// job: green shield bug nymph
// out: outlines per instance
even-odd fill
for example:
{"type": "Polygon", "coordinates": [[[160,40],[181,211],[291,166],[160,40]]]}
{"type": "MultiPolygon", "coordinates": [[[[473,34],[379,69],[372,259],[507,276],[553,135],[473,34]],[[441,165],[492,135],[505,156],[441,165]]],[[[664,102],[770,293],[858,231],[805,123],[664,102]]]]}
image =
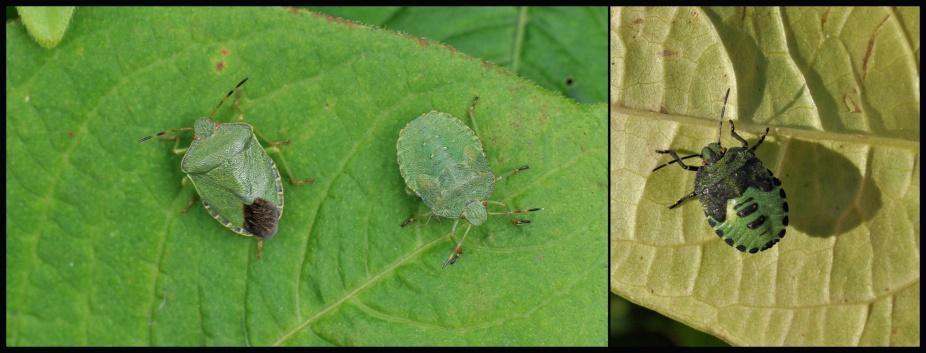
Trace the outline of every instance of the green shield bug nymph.
{"type": "MultiPolygon", "coordinates": [[[[672,163],[676,163],[685,170],[696,171],[694,192],[685,196],[669,207],[671,209],[694,197],[698,198],[704,210],[707,221],[717,235],[729,245],[743,252],[754,253],[772,248],[784,236],[789,222],[786,195],[780,181],[756,156],[754,151],[764,140],[769,131],[768,127],[756,144],[750,147],[744,139],[736,133],[734,124],[731,119],[731,136],[742,144],[742,147],[725,148],[720,145],[720,130],[718,134],[718,142],[706,145],[700,153],[679,158],[675,150],[657,150],[656,153],[669,154],[674,160],[654,168],[653,172],[672,163]],[[682,160],[699,156],[704,163],[700,166],[686,165],[682,160]]],[[[721,132],[724,112],[729,92],[728,88],[724,101],[720,122],[721,132]]]]}
{"type": "MultiPolygon", "coordinates": [[[[162,131],[140,139],[139,144],[153,137],[193,130],[192,144],[185,148],[178,148],[179,138],[175,136],[163,139],[175,141],[173,152],[183,155],[180,167],[185,176],[183,184],[188,180],[192,183],[203,205],[210,215],[225,227],[242,236],[254,236],[257,240],[257,258],[261,257],[263,239],[269,239],[275,235],[284,208],[284,197],[281,179],[277,166],[258,141],[258,137],[268,143],[268,150],[278,153],[283,166],[292,184],[299,185],[312,182],[312,179],[294,179],[285,160],[277,147],[289,141],[269,141],[248,123],[243,122],[243,116],[239,116],[239,123],[220,123],[212,119],[225,100],[247,81],[246,77],[224,96],[208,116],[197,119],[192,128],[188,127],[162,131]]],[[[235,111],[240,100],[239,94],[232,106],[235,111]]],[[[187,211],[195,201],[195,196],[182,212],[187,211]]]]}
{"type": "MultiPolygon", "coordinates": [[[[471,227],[480,225],[485,222],[488,215],[511,215],[542,210],[537,208],[491,212],[486,209],[489,204],[507,207],[504,203],[488,200],[499,180],[529,168],[524,166],[515,169],[505,175],[497,177],[492,173],[480,141],[475,132],[458,119],[447,113],[432,111],[421,115],[409,123],[401,130],[397,143],[397,159],[400,172],[409,190],[421,198],[431,211],[432,216],[455,219],[451,232],[452,240],[460,218],[469,223],[461,239],[442,266],[453,264],[462,254],[462,245],[471,227]]],[[[477,96],[468,109],[469,117],[475,125],[474,112],[477,96]]],[[[512,223],[516,225],[529,224],[529,219],[515,219],[512,223]]],[[[415,219],[411,218],[400,225],[404,226],[415,219]]]]}

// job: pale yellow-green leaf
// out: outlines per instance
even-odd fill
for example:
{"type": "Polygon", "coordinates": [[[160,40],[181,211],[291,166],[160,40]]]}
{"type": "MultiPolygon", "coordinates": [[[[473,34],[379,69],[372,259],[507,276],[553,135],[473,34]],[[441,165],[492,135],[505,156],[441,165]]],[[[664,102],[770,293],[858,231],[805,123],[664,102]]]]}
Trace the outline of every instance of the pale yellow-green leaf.
{"type": "MultiPolygon", "coordinates": [[[[737,345],[919,345],[920,226],[919,221],[919,8],[745,8],[612,8],[611,13],[611,288],[612,292],[737,345]],[[674,165],[652,174],[651,169],[669,160],[653,150],[671,148],[694,154],[717,137],[717,127],[726,88],[732,89],[725,114],[751,144],[766,126],[772,129],[757,155],[782,180],[790,205],[790,225],[786,237],[773,249],[756,254],[741,253],[723,243],[711,231],[696,200],[670,211],[667,207],[693,189],[694,174],[674,165]]],[[[723,125],[723,145],[735,146],[727,123],[723,125]]]]}
{"type": "Polygon", "coordinates": [[[70,6],[17,6],[17,11],[31,36],[42,46],[46,48],[54,48],[62,40],[74,11],[76,7],[70,6]]]}

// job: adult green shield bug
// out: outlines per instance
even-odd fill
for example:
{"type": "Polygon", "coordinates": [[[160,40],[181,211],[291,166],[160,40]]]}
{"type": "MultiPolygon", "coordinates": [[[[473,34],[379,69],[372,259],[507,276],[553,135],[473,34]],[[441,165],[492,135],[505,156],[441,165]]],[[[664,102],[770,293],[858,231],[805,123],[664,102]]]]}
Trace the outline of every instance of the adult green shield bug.
{"type": "Polygon", "coordinates": [[[730,91],[728,88],[721,113],[718,142],[709,144],[703,148],[701,153],[680,157],[675,150],[656,150],[661,154],[669,154],[674,160],[653,168],[654,172],[672,163],[676,163],[682,168],[689,171],[696,171],[695,182],[695,190],[677,201],[670,209],[676,208],[684,202],[697,197],[702,205],[708,223],[717,235],[729,245],[742,252],[754,253],[769,249],[779,242],[785,235],[789,221],[786,194],[779,179],[758,159],[754,152],[763,141],[768,133],[768,127],[755,145],[751,146],[736,132],[734,122],[730,120],[732,137],[741,143],[743,147],[723,148],[720,142],[724,112],[730,91]],[[699,156],[704,163],[700,166],[686,165],[682,160],[699,156]]]}
{"type": "MultiPolygon", "coordinates": [[[[400,172],[409,190],[421,198],[430,211],[430,215],[454,220],[450,236],[454,241],[454,233],[461,218],[469,222],[463,236],[441,267],[454,263],[462,254],[462,245],[471,227],[483,224],[489,215],[512,215],[543,210],[539,208],[518,209],[510,210],[505,203],[489,200],[497,182],[513,174],[529,169],[527,165],[515,169],[504,175],[496,177],[490,168],[480,140],[474,131],[450,114],[436,111],[431,111],[421,115],[407,124],[400,132],[397,144],[397,158],[400,172]],[[489,204],[505,207],[506,212],[493,212],[486,210],[489,204]]],[[[479,97],[475,97],[468,110],[468,114],[475,127],[474,109],[479,97]]],[[[530,224],[528,219],[516,219],[511,222],[516,225],[530,224]]],[[[404,226],[415,219],[411,218],[400,225],[404,226]]]]}
{"type": "MultiPolygon", "coordinates": [[[[312,179],[298,179],[293,176],[278,147],[289,141],[269,141],[239,115],[236,123],[220,123],[212,119],[228,97],[237,92],[247,80],[246,77],[223,97],[208,116],[197,119],[192,128],[188,127],[166,130],[141,138],[139,144],[156,136],[173,135],[162,140],[174,141],[173,153],[183,155],[180,168],[185,175],[182,181],[183,186],[189,180],[193,185],[203,205],[210,215],[225,227],[240,235],[256,237],[257,241],[257,258],[261,257],[263,240],[274,236],[284,208],[284,194],[280,175],[276,164],[257,139],[259,138],[268,144],[267,150],[277,153],[291,183],[297,186],[312,182],[312,179]],[[176,133],[193,130],[192,144],[185,148],[178,148],[180,141],[176,133]]],[[[238,93],[232,107],[235,112],[240,101],[238,93]]],[[[196,198],[195,194],[186,207],[183,214],[192,206],[196,198]]]]}

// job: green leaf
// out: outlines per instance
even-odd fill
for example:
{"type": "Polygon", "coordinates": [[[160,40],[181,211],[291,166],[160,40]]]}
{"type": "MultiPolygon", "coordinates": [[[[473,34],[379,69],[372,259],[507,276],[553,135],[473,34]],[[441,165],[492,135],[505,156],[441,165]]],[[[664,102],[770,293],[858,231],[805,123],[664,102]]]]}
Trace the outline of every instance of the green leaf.
{"type": "Polygon", "coordinates": [[[467,54],[485,59],[508,68],[514,72],[547,88],[558,91],[580,102],[605,102],[608,96],[607,63],[603,60],[607,55],[607,11],[605,7],[317,7],[319,11],[369,24],[428,38],[448,44],[467,54]]]}
{"type": "MultiPolygon", "coordinates": [[[[430,41],[419,40],[300,10],[272,8],[86,8],[75,20],[68,40],[52,54],[31,45],[22,25],[7,25],[7,252],[6,345],[604,345],[607,337],[606,256],[606,105],[580,105],[503,70],[430,41]],[[285,184],[286,206],[277,237],[265,242],[262,261],[255,260],[255,241],[229,232],[199,206],[180,213],[195,191],[181,186],[180,158],[170,153],[172,142],[137,144],[139,138],[163,129],[190,126],[245,76],[239,111],[267,137],[292,141],[281,150],[297,177],[315,177],[315,184],[296,187],[285,184]],[[420,201],[406,194],[396,162],[395,143],[402,126],[432,108],[465,119],[467,106],[476,94],[481,98],[474,117],[492,169],[500,172],[528,162],[530,170],[500,182],[493,197],[514,207],[545,207],[529,226],[515,227],[504,217],[494,217],[467,236],[464,257],[444,271],[439,266],[452,249],[449,221],[398,227],[409,215],[425,213],[420,201]]],[[[217,113],[217,120],[234,119],[228,103],[217,113]]]]}
{"type": "MultiPolygon", "coordinates": [[[[611,286],[612,292],[737,345],[919,345],[920,226],[919,221],[919,8],[736,8],[616,8],[612,10],[612,37],[611,210],[611,286]],[[670,211],[667,207],[694,188],[694,174],[673,166],[652,174],[652,168],[668,160],[653,151],[669,148],[695,153],[715,139],[726,88],[731,88],[726,114],[751,144],[766,126],[772,129],[757,155],[782,181],[790,206],[790,225],[786,238],[770,250],[756,254],[743,254],[722,243],[711,231],[696,200],[670,211]]],[[[725,123],[722,142],[727,146],[736,146],[725,123]]]]}
{"type": "Polygon", "coordinates": [[[66,6],[50,7],[16,6],[17,10],[21,18],[23,23],[32,37],[42,46],[46,48],[53,48],[57,46],[62,39],[75,9],[73,6],[66,6]]]}

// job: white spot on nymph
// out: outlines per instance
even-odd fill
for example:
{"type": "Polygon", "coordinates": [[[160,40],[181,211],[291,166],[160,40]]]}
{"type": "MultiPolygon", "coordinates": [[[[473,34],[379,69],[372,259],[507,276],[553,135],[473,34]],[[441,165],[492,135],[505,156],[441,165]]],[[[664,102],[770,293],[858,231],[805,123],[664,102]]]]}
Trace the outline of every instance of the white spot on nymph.
{"type": "Polygon", "coordinates": [[[736,212],[735,208],[737,205],[736,200],[738,199],[730,199],[727,203],[726,212],[727,220],[726,218],[726,223],[731,223],[736,221],[739,217],[736,212]]]}

